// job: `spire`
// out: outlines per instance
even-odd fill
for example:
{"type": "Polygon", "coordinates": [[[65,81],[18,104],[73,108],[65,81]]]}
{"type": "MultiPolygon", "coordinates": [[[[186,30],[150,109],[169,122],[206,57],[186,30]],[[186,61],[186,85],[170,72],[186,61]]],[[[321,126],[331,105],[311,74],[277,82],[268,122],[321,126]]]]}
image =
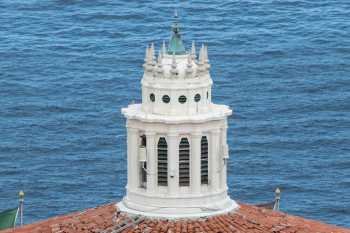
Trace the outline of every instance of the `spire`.
{"type": "Polygon", "coordinates": [[[179,24],[179,19],[176,9],[175,11],[174,22],[172,26],[172,36],[169,42],[168,49],[168,54],[172,54],[175,53],[175,55],[182,55],[186,53],[185,48],[182,41],[181,36],[179,24]]]}
{"type": "Polygon", "coordinates": [[[166,53],[166,45],[164,39],[163,41],[161,50],[163,55],[166,53]]]}
{"type": "Polygon", "coordinates": [[[157,60],[157,72],[159,76],[162,76],[163,72],[162,59],[162,52],[160,49],[159,52],[157,60]]]}
{"type": "Polygon", "coordinates": [[[149,46],[147,45],[145,52],[145,58],[144,59],[145,63],[147,63],[149,58],[149,46]]]}
{"type": "Polygon", "coordinates": [[[152,48],[148,46],[147,47],[146,56],[147,56],[146,60],[146,64],[148,65],[152,65],[153,59],[152,48]]]}
{"type": "Polygon", "coordinates": [[[192,59],[196,59],[196,52],[195,41],[192,41],[191,53],[192,59]]]}
{"type": "Polygon", "coordinates": [[[205,51],[204,44],[202,44],[199,54],[199,64],[202,65],[204,64],[204,61],[205,57],[204,59],[205,53],[205,51]]]}
{"type": "Polygon", "coordinates": [[[158,66],[160,66],[161,68],[162,64],[162,53],[160,50],[158,56],[157,60],[158,66]]]}
{"type": "Polygon", "coordinates": [[[204,50],[204,64],[207,71],[208,69],[209,71],[210,67],[208,56],[208,47],[209,46],[205,45],[204,50]]]}
{"type": "Polygon", "coordinates": [[[155,52],[154,43],[151,43],[150,52],[150,56],[151,64],[154,65],[155,65],[155,61],[154,60],[155,56],[155,52]]]}
{"type": "Polygon", "coordinates": [[[203,43],[202,45],[199,52],[198,67],[198,72],[201,73],[205,71],[206,70],[205,59],[205,47],[203,43]]]}
{"type": "Polygon", "coordinates": [[[145,54],[145,58],[144,60],[145,62],[143,66],[145,70],[145,72],[151,72],[153,68],[153,61],[152,48],[147,45],[145,54]]]}
{"type": "Polygon", "coordinates": [[[208,63],[209,62],[208,55],[208,47],[206,44],[204,47],[204,63],[208,63]]]}

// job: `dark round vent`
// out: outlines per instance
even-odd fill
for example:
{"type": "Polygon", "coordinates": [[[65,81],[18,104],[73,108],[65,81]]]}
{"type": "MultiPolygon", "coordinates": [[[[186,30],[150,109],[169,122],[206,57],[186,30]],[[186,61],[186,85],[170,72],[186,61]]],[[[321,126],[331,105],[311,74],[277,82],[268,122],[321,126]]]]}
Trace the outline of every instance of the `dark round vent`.
{"type": "Polygon", "coordinates": [[[155,96],[152,92],[150,95],[150,100],[153,102],[155,102],[155,96]]]}
{"type": "Polygon", "coordinates": [[[200,94],[196,94],[194,98],[195,102],[199,102],[201,98],[200,94]]]}
{"type": "Polygon", "coordinates": [[[164,95],[162,98],[162,101],[165,103],[169,103],[170,101],[170,97],[168,95],[164,95]]]}
{"type": "Polygon", "coordinates": [[[181,104],[185,103],[187,99],[186,96],[182,95],[181,95],[178,100],[181,104]]]}

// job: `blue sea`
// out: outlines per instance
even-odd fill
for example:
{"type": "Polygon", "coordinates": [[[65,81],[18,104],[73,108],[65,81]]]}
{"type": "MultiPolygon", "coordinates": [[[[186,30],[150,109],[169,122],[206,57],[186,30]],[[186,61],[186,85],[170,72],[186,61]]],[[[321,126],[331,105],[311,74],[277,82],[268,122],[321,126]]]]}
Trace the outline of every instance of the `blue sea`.
{"type": "Polygon", "coordinates": [[[281,210],[287,213],[343,226],[350,228],[350,0],[276,0],[194,1],[46,0],[0,0],[0,210],[16,206],[18,202],[17,192],[24,189],[25,195],[24,223],[29,223],[62,214],[120,200],[125,193],[126,175],[126,152],[125,121],[119,110],[133,101],[140,102],[140,82],[145,49],[148,43],[155,42],[157,50],[163,39],[169,40],[174,9],[178,8],[185,43],[189,49],[192,39],[199,45],[204,42],[208,44],[213,82],[213,98],[215,102],[230,105],[235,113],[230,119],[228,136],[230,151],[228,183],[231,197],[244,203],[259,203],[273,200],[275,187],[280,187],[282,191],[281,210]]]}

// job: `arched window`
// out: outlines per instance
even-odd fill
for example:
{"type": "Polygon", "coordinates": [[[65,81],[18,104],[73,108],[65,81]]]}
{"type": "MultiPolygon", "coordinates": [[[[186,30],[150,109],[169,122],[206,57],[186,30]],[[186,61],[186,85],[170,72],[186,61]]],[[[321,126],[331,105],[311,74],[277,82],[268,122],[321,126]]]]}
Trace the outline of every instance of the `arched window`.
{"type": "Polygon", "coordinates": [[[158,185],[161,186],[167,186],[168,184],[168,152],[167,143],[164,137],[161,137],[158,142],[158,185]]]}
{"type": "Polygon", "coordinates": [[[141,138],[140,142],[140,146],[142,147],[146,147],[146,137],[147,136],[144,135],[140,136],[140,140],[141,138]]]}
{"type": "Polygon", "coordinates": [[[201,184],[208,184],[208,141],[206,136],[203,136],[201,140],[201,184]]]}
{"type": "Polygon", "coordinates": [[[190,182],[190,146],[187,138],[182,138],[179,145],[179,185],[182,186],[189,186],[190,182]]]}
{"type": "MultiPolygon", "coordinates": [[[[140,172],[141,180],[140,178],[141,183],[140,187],[146,188],[147,180],[147,171],[146,173],[147,167],[147,161],[143,161],[145,160],[141,161],[140,162],[140,172]]],[[[140,136],[140,148],[139,153],[144,153],[142,152],[146,150],[146,137],[147,136],[144,135],[140,136]]],[[[141,156],[140,154],[139,156],[141,156]]]]}

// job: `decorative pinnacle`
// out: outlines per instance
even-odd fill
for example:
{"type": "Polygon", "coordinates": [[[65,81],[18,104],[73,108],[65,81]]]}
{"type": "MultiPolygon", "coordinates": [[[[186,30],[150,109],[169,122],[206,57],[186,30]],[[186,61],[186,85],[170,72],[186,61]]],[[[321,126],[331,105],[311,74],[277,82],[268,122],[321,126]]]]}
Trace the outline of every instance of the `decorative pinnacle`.
{"type": "Polygon", "coordinates": [[[204,62],[206,70],[209,70],[210,68],[210,66],[208,56],[208,47],[209,46],[205,45],[204,50],[204,62]]]}
{"type": "Polygon", "coordinates": [[[157,60],[158,66],[158,67],[162,67],[162,53],[160,49],[157,60]]]}
{"type": "Polygon", "coordinates": [[[195,41],[192,41],[191,54],[192,57],[195,61],[196,57],[196,52],[195,41]]]}
{"type": "Polygon", "coordinates": [[[152,65],[153,61],[153,54],[152,47],[148,47],[147,59],[147,63],[148,65],[152,65]]]}
{"type": "Polygon", "coordinates": [[[208,55],[208,47],[206,44],[204,47],[204,62],[207,63],[209,62],[208,55]]]}
{"type": "Polygon", "coordinates": [[[149,54],[149,46],[147,45],[145,53],[145,59],[144,60],[146,64],[148,62],[149,54]]]}
{"type": "Polygon", "coordinates": [[[205,54],[203,53],[205,53],[204,49],[205,51],[204,45],[203,43],[199,53],[199,64],[202,65],[204,64],[205,54]]]}
{"type": "Polygon", "coordinates": [[[166,45],[164,40],[163,39],[162,48],[161,50],[163,55],[166,53],[166,45]]]}
{"type": "Polygon", "coordinates": [[[145,56],[145,64],[143,66],[146,72],[147,71],[152,71],[153,67],[153,61],[152,48],[148,46],[147,45],[145,56]]]}
{"type": "Polygon", "coordinates": [[[158,74],[162,74],[163,73],[162,60],[162,53],[160,49],[159,52],[157,62],[157,72],[158,74]]]}
{"type": "Polygon", "coordinates": [[[154,60],[155,56],[155,52],[154,43],[151,43],[151,49],[150,47],[151,52],[150,56],[151,60],[151,64],[154,65],[155,65],[155,61],[154,60]]]}

